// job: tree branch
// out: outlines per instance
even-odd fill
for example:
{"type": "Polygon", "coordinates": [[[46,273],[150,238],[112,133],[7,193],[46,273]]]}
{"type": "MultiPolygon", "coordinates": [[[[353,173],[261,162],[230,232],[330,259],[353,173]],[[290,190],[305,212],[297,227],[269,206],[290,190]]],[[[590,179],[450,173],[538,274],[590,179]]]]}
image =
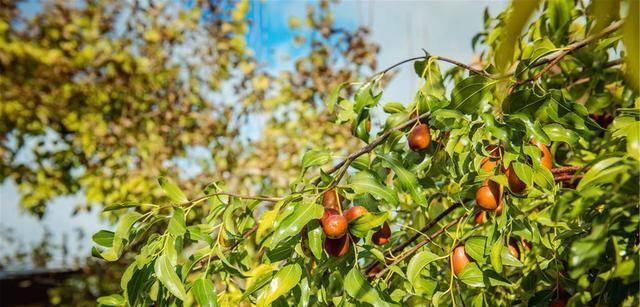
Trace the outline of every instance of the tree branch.
{"type": "Polygon", "coordinates": [[[538,79],[547,72],[567,55],[597,40],[614,32],[620,28],[624,22],[619,21],[611,24],[601,31],[582,40],[569,45],[565,47],[561,50],[550,55],[542,58],[534,63],[531,67],[535,67],[546,64],[546,65],[542,70],[532,77],[527,79],[518,81],[514,84],[514,88],[525,83],[532,82],[538,79]]]}
{"type": "Polygon", "coordinates": [[[409,256],[413,254],[417,251],[423,246],[427,244],[437,237],[443,233],[448,229],[456,224],[465,217],[468,215],[464,213],[464,215],[452,221],[434,233],[424,240],[420,242],[415,246],[400,256],[394,261],[386,267],[380,271],[375,274],[370,274],[367,276],[371,279],[375,279],[379,278],[385,274],[389,271],[389,267],[396,265],[405,260],[409,256]]]}
{"type": "Polygon", "coordinates": [[[551,173],[553,174],[572,173],[576,172],[582,169],[584,167],[576,166],[561,166],[563,167],[559,167],[551,169],[551,173]]]}
{"type": "MultiPolygon", "coordinates": [[[[374,149],[390,136],[393,132],[404,129],[415,124],[418,120],[426,118],[430,115],[428,112],[417,117],[407,121],[385,132],[377,138],[367,145],[359,150],[351,154],[345,159],[324,173],[331,174],[342,168],[341,172],[337,175],[334,181],[326,190],[336,187],[340,180],[346,172],[346,170],[353,161],[362,155],[370,152],[374,149]]],[[[321,179],[319,176],[312,184],[317,186],[320,183],[321,179]]]]}

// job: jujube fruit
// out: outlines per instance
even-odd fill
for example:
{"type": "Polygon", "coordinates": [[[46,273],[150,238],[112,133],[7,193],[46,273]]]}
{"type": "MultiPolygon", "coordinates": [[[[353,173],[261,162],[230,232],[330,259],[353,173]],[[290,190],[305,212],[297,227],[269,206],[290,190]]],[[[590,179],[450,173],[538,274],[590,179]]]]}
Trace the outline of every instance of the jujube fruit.
{"type": "Polygon", "coordinates": [[[388,223],[384,221],[384,223],[380,230],[379,230],[373,234],[372,239],[373,243],[377,245],[383,245],[389,242],[391,238],[391,231],[388,223]]]}
{"type": "Polygon", "coordinates": [[[509,168],[505,171],[505,175],[506,175],[509,187],[510,190],[515,193],[519,193],[526,189],[527,185],[518,178],[512,164],[510,164],[509,168]]]}
{"type": "Polygon", "coordinates": [[[500,157],[500,152],[499,148],[495,145],[488,145],[486,148],[487,151],[490,152],[491,157],[484,157],[481,162],[481,169],[487,172],[492,173],[497,165],[498,164],[498,160],[496,159],[500,157]]]}
{"type": "Polygon", "coordinates": [[[550,307],[564,307],[566,306],[568,301],[564,298],[556,298],[550,303],[550,307]]]}
{"type": "Polygon", "coordinates": [[[539,141],[532,141],[532,144],[539,148],[541,151],[541,158],[540,162],[542,166],[548,169],[552,169],[553,165],[553,159],[551,154],[547,146],[543,143],[539,141]]]}
{"type": "Polygon", "coordinates": [[[350,245],[350,240],[349,236],[344,236],[337,239],[326,238],[324,242],[324,248],[327,254],[333,257],[341,257],[345,255],[349,251],[350,245]]]}
{"type": "Polygon", "coordinates": [[[361,206],[353,206],[344,212],[343,214],[347,220],[347,222],[349,222],[367,213],[368,213],[368,211],[365,207],[361,206]]]}
{"type": "Polygon", "coordinates": [[[532,243],[521,237],[520,240],[521,243],[525,249],[526,250],[531,250],[532,246],[532,243]]]}
{"type": "Polygon", "coordinates": [[[338,210],[339,206],[339,197],[336,190],[335,189],[331,189],[326,191],[323,194],[323,201],[322,203],[324,208],[330,208],[338,210]]]}
{"type": "Polygon", "coordinates": [[[519,249],[515,240],[511,239],[508,244],[508,249],[511,254],[517,259],[519,259],[520,253],[519,249]]]}
{"type": "Polygon", "coordinates": [[[479,225],[483,224],[486,218],[485,216],[487,212],[481,211],[475,215],[474,220],[477,225],[479,225]]]}
{"type": "Polygon", "coordinates": [[[477,204],[484,210],[492,210],[496,209],[501,201],[500,189],[500,185],[490,180],[485,180],[480,188],[476,191],[476,195],[475,199],[477,204]]]}
{"type": "Polygon", "coordinates": [[[418,125],[412,129],[409,135],[408,141],[410,148],[414,151],[420,151],[425,149],[429,147],[431,140],[429,127],[423,123],[418,125]]]}
{"type": "Polygon", "coordinates": [[[469,255],[465,252],[464,245],[460,245],[455,248],[454,249],[451,255],[451,265],[453,269],[454,274],[457,276],[464,268],[464,267],[472,261],[469,255]]]}
{"type": "Polygon", "coordinates": [[[333,239],[337,239],[342,237],[346,234],[347,230],[347,221],[345,217],[339,214],[335,209],[325,208],[324,214],[320,221],[325,234],[329,238],[333,239]]]}

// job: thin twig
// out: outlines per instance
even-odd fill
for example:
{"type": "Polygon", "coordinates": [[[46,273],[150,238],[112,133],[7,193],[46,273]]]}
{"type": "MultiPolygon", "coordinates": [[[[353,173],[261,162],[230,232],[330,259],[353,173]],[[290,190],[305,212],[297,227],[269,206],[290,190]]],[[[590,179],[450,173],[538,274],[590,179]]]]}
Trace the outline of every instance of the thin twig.
{"type": "Polygon", "coordinates": [[[240,195],[232,193],[226,192],[219,192],[200,197],[185,203],[181,204],[181,206],[197,203],[215,196],[229,196],[235,198],[249,200],[254,200],[272,202],[277,202],[285,199],[281,197],[267,196],[250,196],[240,195]]]}
{"type": "MultiPolygon", "coordinates": [[[[431,229],[435,225],[441,221],[444,217],[448,216],[451,212],[463,205],[459,202],[452,205],[447,208],[423,227],[419,231],[406,241],[401,244],[394,247],[390,253],[387,253],[387,257],[392,254],[396,254],[404,250],[408,246],[420,237],[422,233],[425,233],[431,229]]],[[[365,271],[368,276],[380,263],[379,262],[375,261],[366,266],[365,271]]]]}
{"type": "MultiPolygon", "coordinates": [[[[359,150],[351,154],[346,158],[342,161],[324,173],[331,174],[342,168],[341,172],[337,175],[335,180],[330,186],[325,189],[328,190],[337,186],[340,180],[346,172],[346,170],[353,161],[362,155],[370,152],[374,149],[390,136],[393,132],[401,130],[413,125],[420,119],[423,119],[429,116],[429,113],[424,113],[418,117],[414,118],[403,123],[387,131],[371,142],[359,150]]],[[[317,186],[320,183],[321,179],[319,176],[312,184],[317,186]]]]}
{"type": "Polygon", "coordinates": [[[460,67],[470,71],[488,78],[489,78],[493,77],[485,71],[471,67],[471,66],[458,61],[447,57],[439,56],[433,56],[435,59],[453,64],[460,67]]]}
{"type": "Polygon", "coordinates": [[[413,254],[421,248],[443,233],[448,229],[456,224],[468,214],[464,214],[464,215],[452,221],[434,233],[424,240],[420,242],[415,246],[405,253],[400,256],[394,261],[386,267],[380,271],[373,275],[368,275],[369,278],[375,279],[379,278],[385,274],[389,271],[389,267],[396,265],[405,260],[409,256],[413,254]]]}
{"type": "Polygon", "coordinates": [[[579,174],[580,175],[568,174],[560,174],[562,175],[555,176],[554,179],[555,182],[564,181],[570,181],[579,179],[583,177],[585,175],[579,174]]]}
{"type": "Polygon", "coordinates": [[[563,167],[559,167],[551,169],[551,173],[554,174],[573,173],[578,171],[582,169],[584,167],[578,166],[561,166],[563,167]]]}

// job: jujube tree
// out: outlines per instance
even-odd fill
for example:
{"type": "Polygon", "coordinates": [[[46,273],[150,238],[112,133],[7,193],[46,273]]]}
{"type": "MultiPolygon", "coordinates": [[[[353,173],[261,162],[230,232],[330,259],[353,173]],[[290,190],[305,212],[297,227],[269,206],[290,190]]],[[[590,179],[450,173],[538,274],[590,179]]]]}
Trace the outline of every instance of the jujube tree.
{"type": "Polygon", "coordinates": [[[122,218],[115,232],[102,231],[93,236],[98,246],[94,255],[114,262],[133,245],[135,258],[122,277],[122,292],[98,299],[104,305],[184,304],[217,305],[352,305],[365,303],[377,306],[415,304],[464,305],[639,305],[638,286],[639,219],[638,196],[640,133],[638,86],[638,1],[594,1],[589,3],[557,0],[543,2],[518,0],[494,19],[485,13],[485,30],[473,39],[483,47],[481,61],[471,66],[449,58],[430,54],[405,60],[358,84],[354,95],[343,95],[343,89],[357,86],[346,82],[326,96],[326,108],[335,114],[335,122],[348,126],[365,145],[343,158],[319,147],[308,150],[301,160],[302,172],[283,196],[246,196],[229,193],[219,181],[203,187],[203,196],[188,197],[166,177],[158,180],[169,200],[165,203],[147,205],[148,211],[140,211],[136,203],[114,204],[104,210],[120,210],[122,218]],[[422,83],[410,104],[386,103],[382,107],[388,117],[375,136],[367,128],[373,109],[378,107],[383,96],[378,84],[391,69],[410,61],[422,83]],[[439,68],[442,61],[455,65],[443,74],[439,68]],[[146,232],[154,224],[163,226],[159,232],[146,232]],[[533,14],[537,17],[532,24],[525,23],[533,14]]]}

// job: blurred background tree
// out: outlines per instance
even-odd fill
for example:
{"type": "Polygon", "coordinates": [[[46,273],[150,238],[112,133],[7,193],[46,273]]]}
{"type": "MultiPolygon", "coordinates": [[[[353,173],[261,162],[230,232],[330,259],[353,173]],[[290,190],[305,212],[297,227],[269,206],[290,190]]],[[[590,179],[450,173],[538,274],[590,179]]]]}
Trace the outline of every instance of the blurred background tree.
{"type": "MultiPolygon", "coordinates": [[[[188,193],[201,190],[203,182],[225,180],[228,189],[242,193],[278,193],[299,171],[300,154],[308,148],[326,147],[339,152],[354,148],[356,138],[348,138],[352,131],[332,123],[321,105],[321,94],[343,82],[371,74],[375,70],[378,46],[370,42],[366,28],[348,29],[335,27],[329,1],[310,5],[304,20],[290,18],[290,26],[296,34],[295,42],[304,52],[296,57],[293,69],[271,72],[257,60],[247,41],[252,21],[247,14],[252,4],[248,1],[88,1],[80,3],[64,1],[43,2],[41,12],[27,18],[19,8],[19,1],[0,0],[0,158],[0,181],[12,180],[17,184],[23,208],[39,216],[46,214],[51,199],[67,195],[84,195],[76,213],[127,199],[152,202],[162,195],[154,179],[161,174],[180,179],[179,185],[188,193]]],[[[52,302],[94,305],[94,299],[106,289],[112,291],[123,267],[111,267],[107,273],[99,264],[87,263],[83,273],[65,283],[65,287],[52,291],[52,302]]],[[[50,256],[38,248],[38,254],[50,256]]]]}
{"type": "Polygon", "coordinates": [[[191,168],[181,185],[189,190],[194,182],[203,182],[203,178],[249,180],[253,183],[233,186],[249,186],[259,193],[266,177],[279,178],[280,186],[288,181],[280,173],[264,174],[264,166],[277,164],[276,172],[297,173],[288,162],[298,160],[299,150],[309,145],[330,145],[341,149],[345,132],[327,121],[327,116],[317,112],[322,93],[332,86],[374,70],[377,46],[367,41],[367,29],[351,31],[333,28],[328,1],[309,8],[306,21],[291,20],[292,26],[308,28],[297,38],[298,44],[309,44],[308,52],[297,59],[294,70],[272,74],[260,68],[247,45],[246,36],[250,21],[247,17],[249,1],[199,1],[192,3],[89,1],[84,5],[46,2],[43,12],[27,19],[21,18],[15,2],[4,0],[0,28],[0,96],[1,180],[12,179],[18,183],[24,207],[41,216],[46,210],[46,202],[57,196],[82,193],[86,198],[85,206],[160,195],[153,179],[162,173],[174,177],[182,167],[180,159],[203,150],[216,155],[200,155],[200,165],[191,168]],[[27,150],[34,159],[24,162],[15,158],[27,150]],[[314,123],[314,129],[304,132],[298,122],[314,123]],[[304,133],[306,137],[300,144],[289,142],[304,133]],[[254,124],[258,116],[265,125],[254,124]]]}

